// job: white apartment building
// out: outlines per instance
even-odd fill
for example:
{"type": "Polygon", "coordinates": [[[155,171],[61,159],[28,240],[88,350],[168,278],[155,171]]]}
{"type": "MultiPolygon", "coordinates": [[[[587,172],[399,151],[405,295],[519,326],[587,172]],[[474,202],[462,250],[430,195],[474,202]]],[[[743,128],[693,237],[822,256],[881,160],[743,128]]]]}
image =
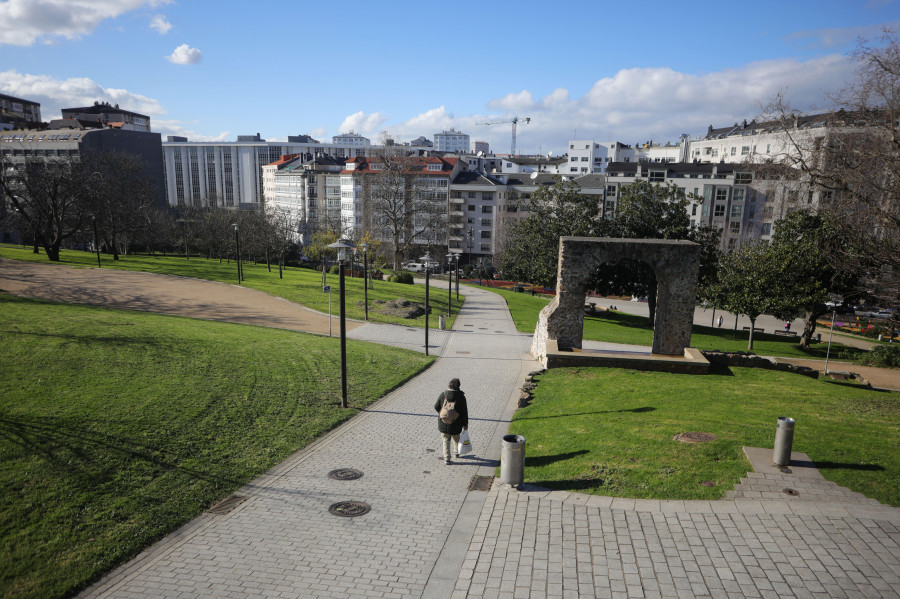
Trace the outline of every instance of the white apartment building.
{"type": "Polygon", "coordinates": [[[323,155],[315,156],[294,154],[284,156],[277,161],[263,167],[263,179],[266,211],[278,211],[289,218],[296,228],[295,242],[306,244],[310,242],[312,233],[321,229],[335,228],[340,219],[340,173],[344,168],[345,159],[323,155]]]}
{"type": "MultiPolygon", "coordinates": [[[[378,221],[385,216],[374,213],[375,199],[367,196],[371,193],[377,193],[377,186],[366,185],[366,177],[378,177],[379,171],[383,170],[383,159],[376,157],[348,158],[344,170],[340,173],[341,215],[342,232],[355,240],[367,233],[377,233],[382,228],[378,221]]],[[[426,245],[447,245],[446,208],[448,206],[450,181],[464,168],[464,164],[458,158],[414,157],[411,161],[410,177],[408,184],[416,187],[422,201],[433,202],[441,207],[443,224],[435,229],[428,238],[417,238],[412,241],[426,245]]],[[[385,232],[380,240],[389,243],[393,241],[385,232]]]]}
{"type": "Polygon", "coordinates": [[[307,136],[289,136],[287,142],[267,142],[258,135],[239,136],[235,142],[191,142],[183,137],[170,136],[162,144],[166,197],[169,205],[217,206],[246,209],[258,209],[264,201],[263,166],[278,161],[284,154],[307,154],[313,156],[325,154],[338,158],[346,158],[365,155],[368,148],[364,146],[322,143],[307,136]]]}
{"type": "Polygon", "coordinates": [[[434,149],[438,151],[458,153],[466,153],[470,151],[470,136],[452,128],[442,132],[434,134],[434,149]]]}
{"type": "Polygon", "coordinates": [[[351,131],[332,137],[332,144],[336,146],[341,146],[357,148],[367,148],[371,146],[370,139],[358,134],[351,130],[351,131]]]}
{"type": "Polygon", "coordinates": [[[472,140],[470,146],[470,150],[472,154],[476,154],[481,153],[482,155],[486,155],[490,153],[490,147],[488,142],[482,141],[472,140]]]}

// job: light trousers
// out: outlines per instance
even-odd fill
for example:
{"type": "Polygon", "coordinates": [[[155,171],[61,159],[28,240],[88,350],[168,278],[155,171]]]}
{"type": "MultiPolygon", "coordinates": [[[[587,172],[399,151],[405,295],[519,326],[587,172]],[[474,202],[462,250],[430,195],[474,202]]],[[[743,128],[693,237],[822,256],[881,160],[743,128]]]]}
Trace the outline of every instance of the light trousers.
{"type": "Polygon", "coordinates": [[[441,433],[443,450],[443,456],[445,460],[449,460],[453,455],[457,454],[459,440],[460,434],[452,435],[444,433],[441,433]]]}

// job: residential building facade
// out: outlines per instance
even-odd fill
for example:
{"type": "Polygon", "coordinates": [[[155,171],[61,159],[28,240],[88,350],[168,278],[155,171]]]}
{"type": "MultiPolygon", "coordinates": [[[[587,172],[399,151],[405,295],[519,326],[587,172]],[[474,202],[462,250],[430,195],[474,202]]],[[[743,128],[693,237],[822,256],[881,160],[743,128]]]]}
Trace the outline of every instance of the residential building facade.
{"type": "Polygon", "coordinates": [[[470,136],[452,128],[447,130],[434,134],[434,148],[436,151],[457,153],[464,154],[470,152],[470,136]]]}

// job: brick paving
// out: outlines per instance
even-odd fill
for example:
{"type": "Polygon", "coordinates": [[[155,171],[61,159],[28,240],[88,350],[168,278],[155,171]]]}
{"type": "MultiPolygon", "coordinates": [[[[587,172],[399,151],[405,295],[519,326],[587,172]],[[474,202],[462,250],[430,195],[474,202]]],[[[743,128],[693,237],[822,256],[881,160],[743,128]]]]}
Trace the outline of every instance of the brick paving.
{"type": "MultiPolygon", "coordinates": [[[[527,373],[538,367],[528,354],[531,337],[517,333],[501,299],[480,289],[467,289],[467,302],[452,332],[431,331],[429,350],[441,358],[423,373],[347,423],[301,451],[236,493],[247,499],[227,514],[205,513],[82,593],[83,597],[147,598],[152,597],[503,597],[900,597],[900,510],[843,494],[807,493],[813,500],[776,499],[780,480],[750,475],[735,488],[762,495],[714,501],[654,501],[591,496],[527,487],[519,491],[497,483],[487,492],[466,490],[473,475],[494,475],[500,443],[527,373]],[[469,398],[475,456],[447,467],[442,462],[432,402],[453,376],[460,378],[469,398]],[[350,500],[367,502],[373,510],[357,518],[343,518],[327,513],[331,503],[350,500]],[[326,475],[335,468],[356,468],[365,474],[356,481],[336,481],[326,475]]],[[[421,329],[365,324],[351,332],[349,336],[423,351],[424,335],[421,329]]],[[[91,302],[103,303],[103,289],[91,282],[91,302]]]]}

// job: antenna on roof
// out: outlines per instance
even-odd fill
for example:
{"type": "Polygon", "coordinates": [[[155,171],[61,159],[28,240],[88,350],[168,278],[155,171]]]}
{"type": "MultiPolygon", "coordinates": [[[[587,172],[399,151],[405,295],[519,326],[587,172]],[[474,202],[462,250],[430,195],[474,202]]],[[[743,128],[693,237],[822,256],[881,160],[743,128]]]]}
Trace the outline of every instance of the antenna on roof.
{"type": "Polygon", "coordinates": [[[480,158],[484,155],[484,152],[482,151],[478,151],[476,155],[479,159],[480,158]]]}
{"type": "Polygon", "coordinates": [[[534,180],[538,177],[538,173],[536,172],[532,172],[530,175],[530,179],[533,180],[534,180]]]}

